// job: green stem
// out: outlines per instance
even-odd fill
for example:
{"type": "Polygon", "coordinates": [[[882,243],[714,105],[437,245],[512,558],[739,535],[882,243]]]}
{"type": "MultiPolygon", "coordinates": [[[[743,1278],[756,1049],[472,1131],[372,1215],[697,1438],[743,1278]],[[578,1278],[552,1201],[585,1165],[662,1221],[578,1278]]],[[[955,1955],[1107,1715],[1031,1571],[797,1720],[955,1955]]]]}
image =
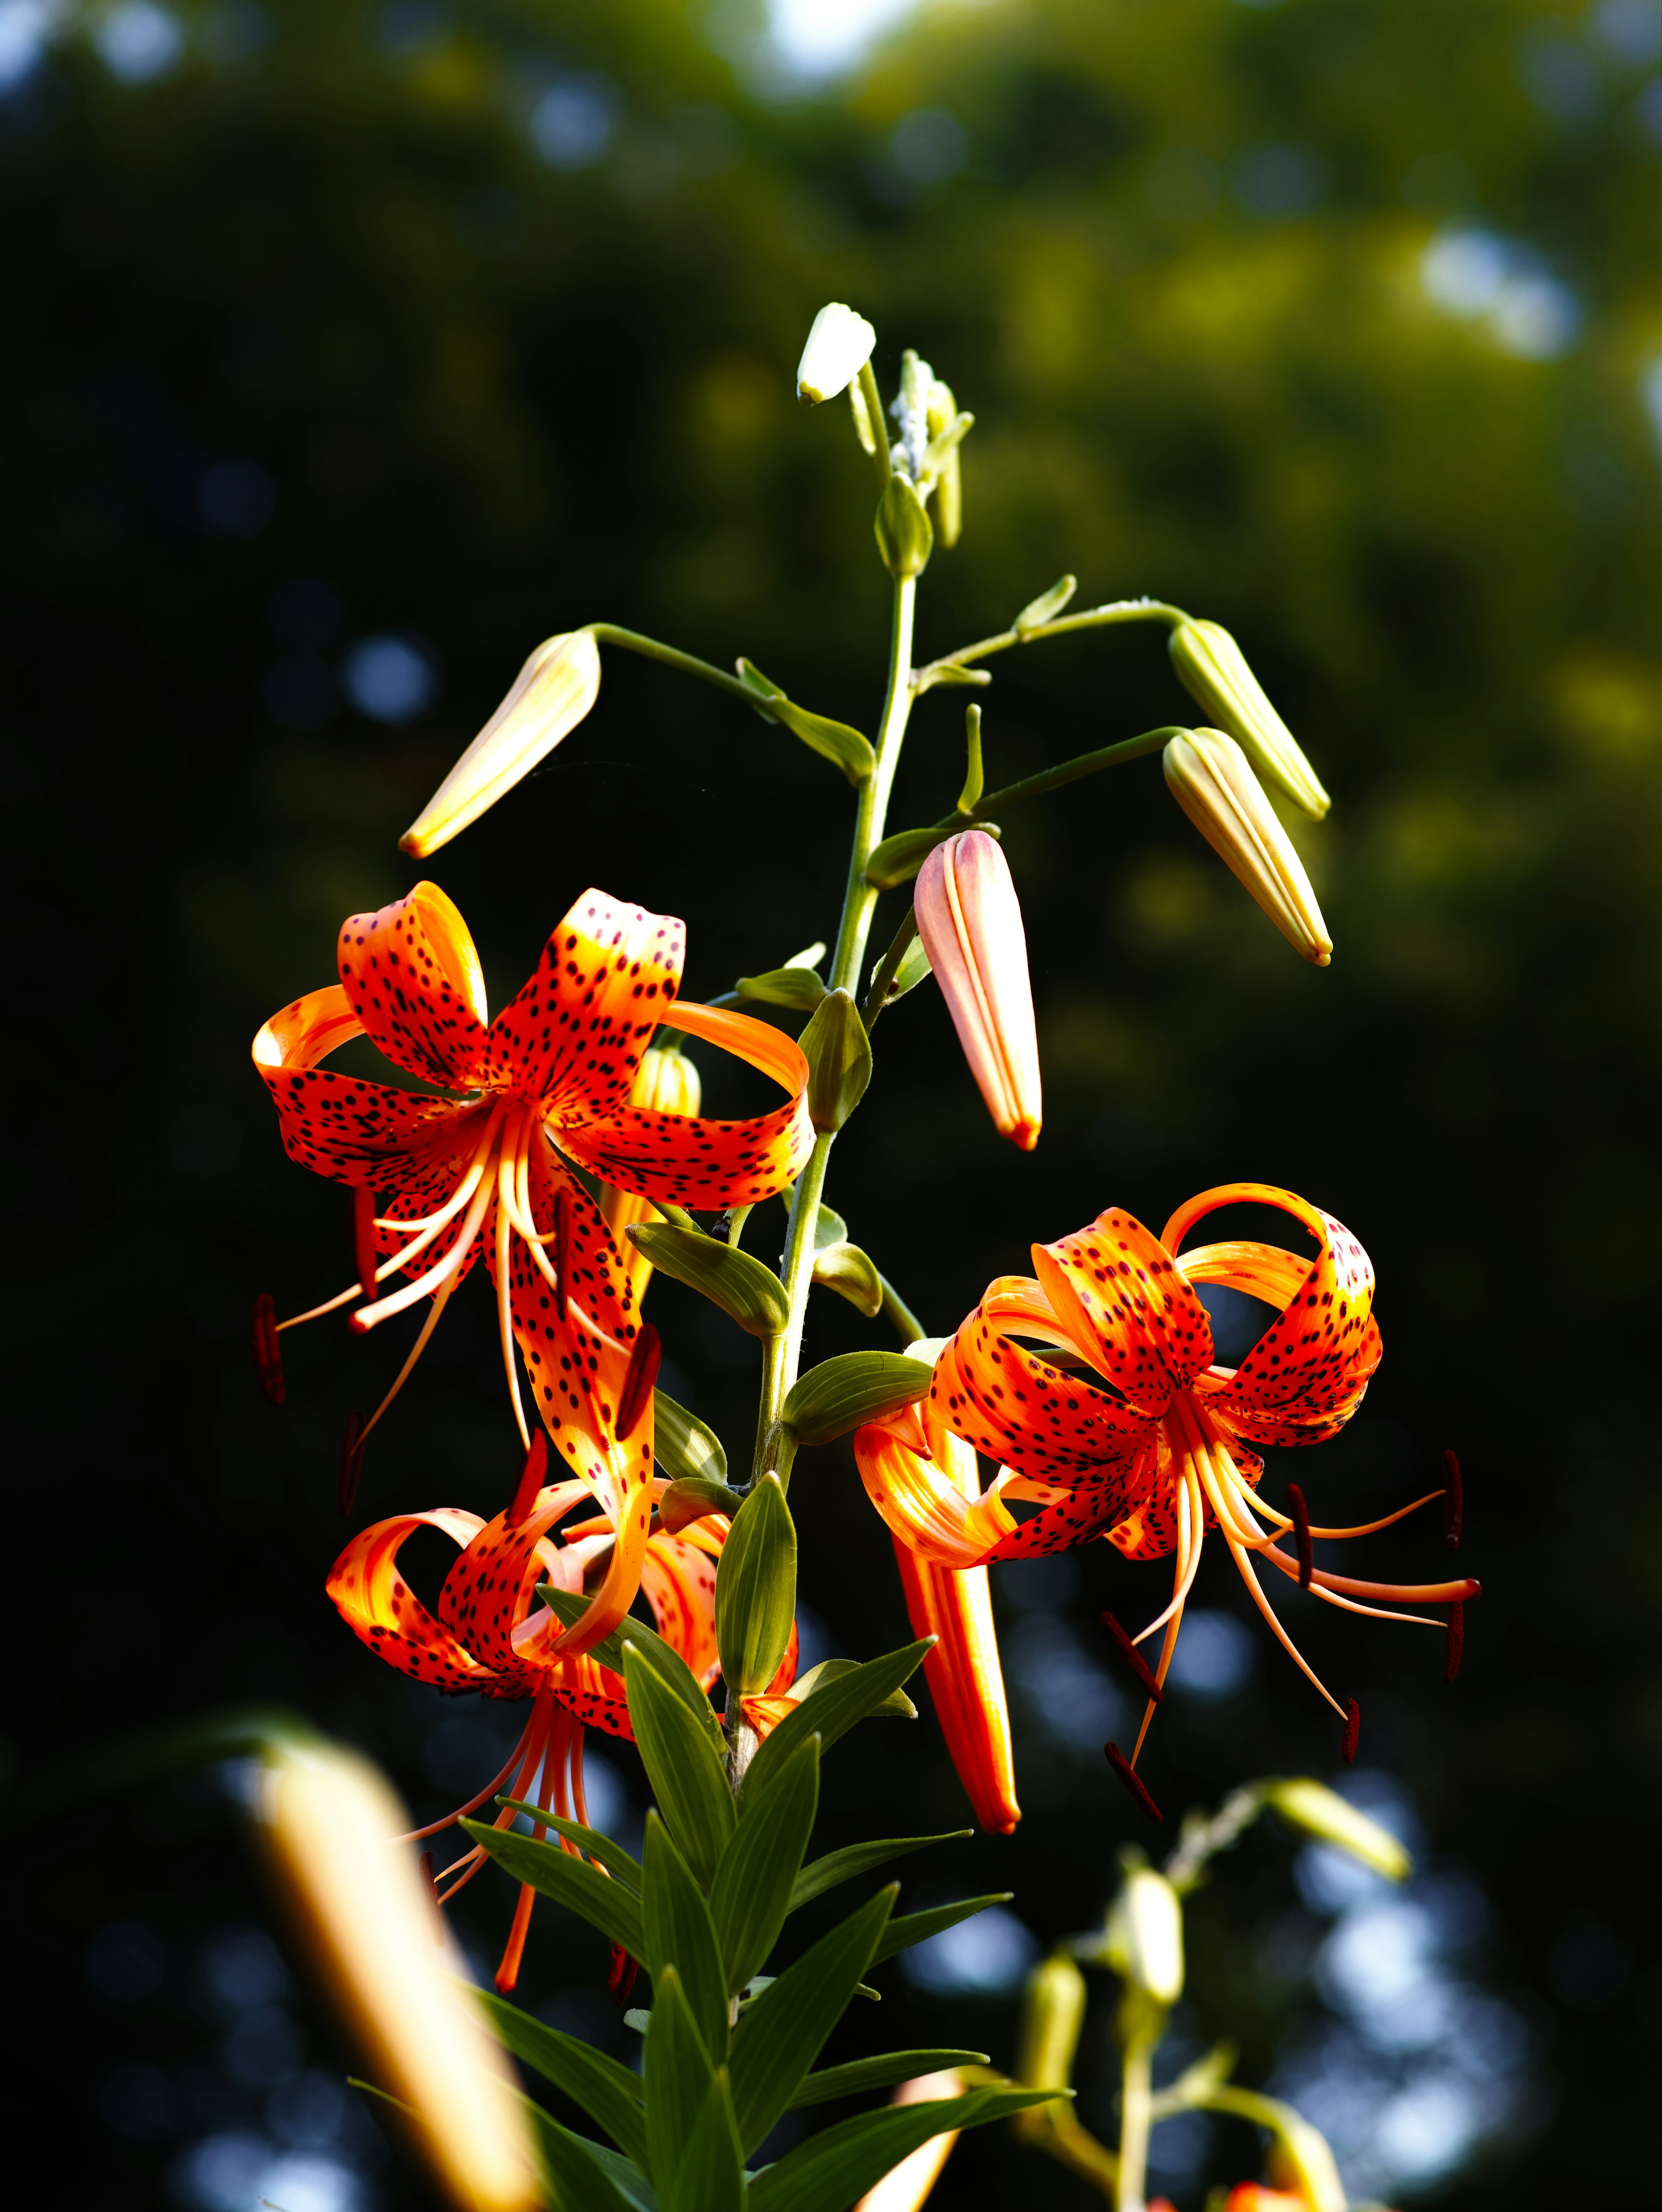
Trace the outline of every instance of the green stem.
{"type": "Polygon", "coordinates": [[[763,703],[759,694],[737,677],[701,659],[644,635],[610,623],[596,623],[587,626],[598,643],[616,645],[709,684],[755,708],[763,703]]]}
{"type": "Polygon", "coordinates": [[[916,672],[911,680],[914,691],[928,690],[939,678],[941,672],[958,668],[1015,647],[1078,630],[1137,621],[1161,620],[1172,629],[1190,618],[1184,611],[1170,604],[1143,599],[1116,602],[1032,626],[1024,633],[1011,629],[936,659],[916,672]]]}
{"type": "Polygon", "coordinates": [[[968,828],[995,818],[995,813],[1030,798],[1040,796],[1080,778],[1161,750],[1172,738],[1186,733],[1186,726],[1165,726],[1074,758],[985,795],[978,803],[972,819],[956,813],[932,825],[944,833],[968,828]]]}
{"type": "Polygon", "coordinates": [[[1115,2201],[1116,2212],[1144,2212],[1147,2158],[1152,2126],[1152,2069],[1153,2041],[1140,2038],[1128,2044],[1123,2057],[1120,2141],[1115,2201]]]}
{"type": "Polygon", "coordinates": [[[927,1333],[922,1325],[887,1279],[880,1271],[877,1278],[882,1291],[882,1315],[895,1330],[903,1349],[923,1338],[927,1333]]]}

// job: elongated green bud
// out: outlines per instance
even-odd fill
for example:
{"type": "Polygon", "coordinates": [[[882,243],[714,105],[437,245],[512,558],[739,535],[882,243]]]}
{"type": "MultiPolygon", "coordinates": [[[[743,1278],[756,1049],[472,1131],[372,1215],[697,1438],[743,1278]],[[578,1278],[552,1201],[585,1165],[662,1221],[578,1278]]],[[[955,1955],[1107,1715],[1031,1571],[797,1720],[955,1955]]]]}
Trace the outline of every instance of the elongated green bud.
{"type": "Polygon", "coordinates": [[[658,1389],[654,1391],[654,1459],[658,1471],[673,1479],[709,1479],[725,1485],[728,1468],[725,1451],[719,1437],[708,1425],[658,1389]]]}
{"type": "Polygon", "coordinates": [[[1016,2079],[1029,2087],[1071,2087],[1074,2063],[1087,2003],[1087,1985],[1082,1972],[1072,1959],[1058,1952],[1044,1960],[1030,1976],[1025,1994],[1016,2079]]]}
{"type": "Polygon", "coordinates": [[[721,1307],[747,1332],[760,1337],[776,1334],[784,1327],[789,1309],[784,1288],[776,1273],[752,1256],[697,1230],[667,1222],[631,1223],[625,1231],[630,1242],[656,1267],[685,1283],[721,1307]]]}
{"type": "Polygon", "coordinates": [[[1173,2004],[1183,1991],[1184,1974],[1182,1909],[1176,1892],[1166,1877],[1144,1865],[1129,1868],[1108,1916],[1105,1948],[1108,1963],[1122,1976],[1129,1989],[1165,2008],[1173,2004]]]}
{"type": "Polygon", "coordinates": [[[896,472],[888,481],[874,520],[874,530],[884,563],[896,578],[904,580],[917,577],[927,566],[934,544],[934,528],[916,489],[906,477],[896,472]]]}
{"type": "Polygon", "coordinates": [[[740,977],[735,988],[738,998],[810,1012],[827,995],[822,978],[811,968],[788,966],[753,976],[740,977]]]}
{"type": "Polygon", "coordinates": [[[745,1698],[765,1690],[777,1673],[789,1641],[795,1610],[797,1542],[794,1522],[776,1474],[764,1474],[734,1515],[723,1549],[716,1578],[715,1612],[718,1650],[729,1698],[745,1698]]]}
{"type": "Polygon", "coordinates": [[[1324,967],[1331,962],[1332,944],[1304,866],[1257,780],[1243,749],[1221,731],[1199,728],[1171,739],[1163,755],[1166,780],[1179,805],[1294,947],[1311,963],[1324,967]]]}
{"type": "Polygon", "coordinates": [[[1264,1801],[1291,1825],[1308,1836],[1338,1846],[1394,1882],[1404,1879],[1412,1869],[1412,1857],[1395,1836],[1324,1785],[1307,1778],[1289,1778],[1263,1784],[1264,1801]]]}
{"type": "Polygon", "coordinates": [[[1189,618],[1172,629],[1167,644],[1175,673],[1212,722],[1237,739],[1259,772],[1304,811],[1319,820],[1328,813],[1331,801],[1302,750],[1267,698],[1232,635],[1215,623],[1189,618]]]}
{"type": "Polygon", "coordinates": [[[863,1096],[872,1076],[872,1054],[869,1039],[854,999],[846,990],[827,994],[798,1040],[810,1066],[807,1098],[811,1120],[816,1130],[825,1134],[840,1130],[863,1096]]]}
{"type": "Polygon", "coordinates": [[[873,325],[845,304],[835,302],[824,306],[815,317],[799,366],[795,385],[799,401],[803,405],[815,405],[843,392],[852,382],[874,351],[876,333],[873,325]]]}
{"type": "Polygon", "coordinates": [[[834,1357],[801,1376],[787,1396],[782,1413],[782,1423],[800,1443],[822,1444],[924,1396],[931,1385],[932,1368],[904,1353],[864,1351],[834,1357]]]}

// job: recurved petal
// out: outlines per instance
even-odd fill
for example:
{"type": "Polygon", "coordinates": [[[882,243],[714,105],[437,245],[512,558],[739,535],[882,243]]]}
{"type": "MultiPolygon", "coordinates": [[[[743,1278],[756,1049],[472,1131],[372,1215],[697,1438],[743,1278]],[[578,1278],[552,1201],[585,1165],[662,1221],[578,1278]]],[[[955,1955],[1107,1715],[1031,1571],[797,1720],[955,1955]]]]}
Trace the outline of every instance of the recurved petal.
{"type": "Polygon", "coordinates": [[[418,1527],[437,1528],[464,1548],[482,1528],[477,1516],[455,1508],[383,1519],[359,1532],[339,1555],[327,1577],[325,1589],[350,1630],[377,1655],[412,1678],[449,1690],[500,1691],[496,1671],[476,1657],[448,1627],[435,1619],[411,1590],[398,1569],[397,1556],[403,1541],[418,1527]]]}
{"type": "Polygon", "coordinates": [[[1150,1425],[1144,1413],[1122,1405],[1078,1372],[1060,1368],[1014,1340],[1013,1325],[981,1311],[971,1316],[935,1364],[925,1423],[938,1419],[985,1455],[1038,1480],[1072,1482],[1136,1448],[1150,1425]]]}
{"type": "Polygon", "coordinates": [[[1146,1443],[1141,1450],[1077,1483],[1001,1540],[989,1555],[994,1561],[1042,1556],[1077,1547],[1097,1535],[1105,1535],[1129,1556],[1152,1558],[1170,1551],[1175,1540],[1174,1523],[1170,1540],[1160,1541],[1159,1504],[1152,1494],[1154,1453],[1152,1443],[1146,1443]]]}
{"type": "Polygon", "coordinates": [[[423,881],[405,896],[373,913],[352,915],[343,924],[337,945],[341,983],[367,1035],[393,1063],[420,1079],[461,1091],[482,1085],[487,1002],[478,952],[460,913],[439,886],[423,881]]]}
{"type": "Polygon", "coordinates": [[[855,1462],[869,1498],[895,1537],[925,1560],[945,1568],[967,1568],[985,1560],[1001,1538],[1016,1527],[1014,1520],[995,1495],[980,1497],[974,1450],[954,1437],[946,1438],[946,1468],[918,1451],[891,1426],[870,1423],[854,1432],[855,1462]]]}
{"type": "Polygon", "coordinates": [[[773,1195],[794,1181],[813,1149],[814,1136],[807,1102],[807,1062],[797,1044],[781,1031],[746,1015],[679,1002],[662,1015],[673,1027],[719,1045],[770,1076],[792,1094],[788,1103],[770,1113],[743,1120],[722,1121],[626,1104],[581,1121],[574,1119],[560,1126],[559,1141],[572,1156],[620,1190],[697,1208],[755,1203],[773,1195]]]}
{"type": "Polygon", "coordinates": [[[720,1672],[715,1625],[715,1562],[703,1547],[679,1537],[659,1534],[650,1538],[642,1554],[641,1583],[652,1610],[659,1634],[677,1651],[707,1691],[720,1672]]]}
{"type": "Polygon", "coordinates": [[[897,1534],[892,1542],[914,1635],[938,1638],[924,1662],[925,1674],[944,1739],[980,1825],[988,1832],[1011,1834],[1021,1817],[1015,1793],[1010,1723],[984,1565],[956,1571],[931,1564],[897,1534]]]}
{"type": "Polygon", "coordinates": [[[575,1127],[608,1113],[626,1101],[655,1025],[667,1019],[677,990],[685,954],[685,929],[679,920],[652,914],[591,888],[576,901],[548,939],[534,974],[493,1022],[483,1060],[484,1081],[542,1103],[558,1125],[575,1127]]]}
{"type": "Polygon", "coordinates": [[[315,1064],[338,1046],[362,1033],[362,1024],[339,985],[309,993],[267,1022],[254,1040],[252,1057],[276,1104],[284,1149],[296,1163],[336,1181],[380,1188],[402,1186],[406,1161],[447,1156],[452,1145],[466,1145],[466,1121],[469,1109],[447,1098],[399,1090],[320,1068],[315,1064]]]}
{"type": "Polygon", "coordinates": [[[1032,1250],[1036,1274],[1055,1312],[1098,1370],[1133,1409],[1152,1416],[1163,1412],[1173,1392],[1184,1389],[1214,1358],[1210,1325],[1197,1297],[1176,1268],[1169,1249],[1126,1212],[1110,1208],[1087,1228],[1032,1250]]]}
{"type": "Polygon", "coordinates": [[[533,1615],[536,1583],[551,1578],[549,1562],[555,1555],[544,1550],[544,1540],[557,1522],[588,1494],[585,1483],[570,1480],[545,1486],[531,1512],[517,1523],[509,1523],[507,1509],[478,1529],[447,1576],[436,1601],[439,1619],[477,1659],[525,1691],[535,1686],[546,1660],[537,1653],[534,1638],[516,1638],[514,1632],[533,1615]]]}

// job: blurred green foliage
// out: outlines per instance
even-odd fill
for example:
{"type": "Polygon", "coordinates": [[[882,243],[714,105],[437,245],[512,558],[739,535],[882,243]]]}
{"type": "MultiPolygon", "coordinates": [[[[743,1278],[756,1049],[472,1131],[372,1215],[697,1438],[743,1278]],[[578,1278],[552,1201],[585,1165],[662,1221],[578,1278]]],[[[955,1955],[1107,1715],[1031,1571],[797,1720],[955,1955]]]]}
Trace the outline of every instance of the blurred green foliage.
{"type": "MultiPolygon", "coordinates": [[[[431,1818],[433,1703],[378,1668],[332,1620],[320,1582],[338,1538],[332,1456],[345,1411],[384,1387],[397,1347],[289,1339],[291,1402],[277,1417],[257,1398],[242,1347],[252,1293],[270,1287],[283,1310],[336,1288],[350,1264],[341,1195],[283,1160],[247,1041],[274,1006],[330,978],[334,930],[407,885],[395,839],[527,653],[549,632],[597,617],[727,659],[750,654],[815,710],[870,728],[885,652],[886,580],[872,555],[869,474],[839,409],[803,416],[790,371],[813,309],[843,297],[880,327],[880,380],[910,343],[951,382],[977,425],[965,451],[966,532],[924,586],[920,659],[999,627],[1064,569],[1083,604],[1147,590],[1226,622],[1336,796],[1332,817],[1297,829],[1337,947],[1319,975],[1298,963],[1170,805],[1154,763],[1073,790],[1006,824],[1034,957],[1048,1122],[1038,1152],[1019,1158],[993,1137],[932,991],[885,1020],[877,1086],[841,1144],[831,1196],[851,1231],[935,1330],[965,1311],[992,1274],[1111,1202],[1157,1224],[1190,1191],[1235,1176],[1286,1182],[1354,1226],[1374,1255],[1387,1358],[1362,1418],[1318,1460],[1271,1470],[1314,1486],[1318,1519],[1385,1510],[1431,1485],[1453,1443],[1467,1468],[1463,1561],[1487,1584],[1458,1686],[1416,1634],[1324,1616],[1306,1649],[1365,1715],[1364,1752],[1415,1792],[1436,1846],[1477,1869],[1499,1916],[1493,1972],[1534,2026],[1543,2080],[1528,2164],[1495,2151],[1461,2183],[1461,2202],[1635,2201],[1649,2172],[1643,2112],[1662,2030],[1662,1973],[1638,1901],[1654,1850],[1662,1540],[1647,1381],[1659,1261],[1655,1172],[1656,460],[1641,378],[1654,372],[1655,78],[1646,76],[1644,8],[1584,11],[1550,0],[1032,0],[930,9],[845,90],[782,97],[757,75],[757,17],[668,0],[473,1],[450,12],[321,0],[189,12],[178,64],[125,83],[72,27],[0,96],[0,173],[9,339],[0,357],[0,693],[11,827],[4,926],[21,1003],[7,1098],[20,1755],[228,1695],[282,1695],[388,1758],[431,1818]],[[412,640],[440,687],[404,722],[356,712],[339,689],[366,639],[412,640]],[[36,1559],[34,1510],[72,1522],[77,1552],[36,1559]],[[1574,1967],[1576,1931],[1603,1930],[1602,1980],[1574,1967]]],[[[500,1000],[589,881],[685,917],[691,994],[715,993],[831,933],[849,794],[825,765],[728,702],[612,654],[597,713],[509,803],[428,871],[458,899],[500,1000]]],[[[182,1954],[218,1920],[255,1915],[211,1800],[166,1793],[34,1841],[8,1889],[12,1938],[52,2018],[41,2095],[89,2106],[139,2032],[112,1999],[90,2029],[78,1962],[90,1930],[138,1917],[182,1954]]],[[[946,1880],[1015,1892],[1047,1939],[1098,1910],[1136,1814],[1097,1757],[1060,1749],[1020,1696],[1018,1771],[1029,1816],[1015,1840],[961,1846],[946,1880]]],[[[1182,714],[1156,633],[1075,638],[1001,658],[983,698],[991,781],[1182,714]]],[[[468,1297],[378,1439],[362,1509],[454,1503],[491,1510],[517,1468],[485,1325],[468,1297]]],[[[1329,1717],[1267,1650],[1233,1700],[1167,1703],[1148,1769],[1172,1813],[1255,1771],[1332,1767],[1329,1717]]],[[[838,1649],[865,1655],[904,1633],[886,1540],[845,1448],[804,1455],[803,1589],[838,1649]]],[[[1294,2002],[1258,1939],[1282,1909],[1275,1856],[1243,1855],[1196,1908],[1194,1991],[1206,2027],[1230,2027],[1260,2078],[1294,2002]]],[[[685,1396],[731,1443],[747,1431],[752,1349],[656,1284],[654,1310],[685,1396]]],[[[837,1786],[850,1829],[902,1802],[912,1827],[953,1826],[962,1803],[928,1717],[837,1786]]],[[[891,824],[950,806],[962,775],[960,697],[920,708],[891,824]]],[[[942,2205],[1087,2200],[1011,2144],[948,2171],[942,2205]]],[[[881,2040],[978,2041],[1008,2059],[1008,2016],[893,1990],[881,2040]]],[[[1158,1603],[1159,1576],[1087,1557],[1040,1602],[1129,1615],[1158,1603]]],[[[149,2192],[170,2136],[79,2137],[81,2170],[106,2187],[149,2192]]],[[[183,2082],[210,2015],[194,1983],[143,2031],[183,2082]]],[[[605,1966],[581,1938],[539,1935],[545,1988],[594,1989],[605,1966]]],[[[1436,1570],[1435,1529],[1376,1540],[1381,1569],[1436,1570]]],[[[819,1352],[880,1340],[828,1297],[819,1352]]],[[[1221,2141],[1220,2174],[1248,2170],[1246,2135],[1221,2141]]],[[[710,1104],[745,1091],[705,1060],[710,1104]]],[[[505,1906],[476,1885],[478,1942],[505,1906]]],[[[211,2087],[174,2125],[216,2124],[211,2087]]],[[[1215,1561],[1208,1602],[1239,1609],[1215,1561]]]]}

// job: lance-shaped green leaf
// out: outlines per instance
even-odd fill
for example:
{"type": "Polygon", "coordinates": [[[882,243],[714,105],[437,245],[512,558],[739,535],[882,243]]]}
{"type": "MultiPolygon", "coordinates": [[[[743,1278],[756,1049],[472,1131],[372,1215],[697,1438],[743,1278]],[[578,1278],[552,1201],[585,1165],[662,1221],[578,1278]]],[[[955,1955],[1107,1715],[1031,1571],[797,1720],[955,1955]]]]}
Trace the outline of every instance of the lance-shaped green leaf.
{"type": "Polygon", "coordinates": [[[1001,2119],[1056,2097],[1056,2090],[983,2090],[959,2097],[919,2103],[856,2116],[819,2132],[755,2176],[746,2199],[748,2212],[843,2212],[904,2158],[934,2136],[1001,2119]]]}
{"type": "Polygon", "coordinates": [[[644,2166],[646,2142],[641,2081],[631,2070],[587,2043],[550,2027],[493,1993],[476,1990],[472,1994],[485,2012],[499,2040],[518,2058],[547,2079],[603,2128],[627,2156],[644,2166]]]}
{"type": "Polygon", "coordinates": [[[758,1480],[734,1518],[721,1553],[715,1583],[715,1621],[722,1674],[730,1698],[752,1696],[764,1690],[776,1674],[789,1642],[795,1610],[797,1546],[794,1526],[777,1475],[770,1473],[758,1480]]]}
{"type": "Polygon", "coordinates": [[[844,1240],[817,1251],[813,1269],[813,1281],[834,1291],[868,1318],[874,1318],[881,1310],[884,1294],[881,1277],[874,1261],[860,1247],[844,1240]]]}
{"type": "Polygon", "coordinates": [[[714,2070],[683,1992],[679,1970],[668,1965],[654,1983],[654,1999],[646,2030],[644,2075],[645,2113],[649,2170],[661,2199],[666,2196],[701,2115],[714,2070]]]}
{"type": "Polygon", "coordinates": [[[691,1475],[673,1480],[658,1498],[658,1522],[665,1533],[673,1534],[714,1512],[734,1516],[744,1503],[744,1493],[735,1491],[723,1481],[691,1475]]]}
{"type": "Polygon", "coordinates": [[[810,1736],[786,1764],[760,1802],[753,1816],[740,1824],[724,1850],[710,1892],[710,1911],[721,1947],[728,1993],[737,1995],[765,1965],[792,1904],[794,1891],[817,1810],[819,1741],[810,1736]]]}
{"type": "Polygon", "coordinates": [[[837,1356],[820,1364],[799,1378],[786,1397],[782,1414],[783,1423],[801,1444],[824,1443],[928,1395],[933,1370],[925,1362],[901,1354],[876,1351],[862,1351],[837,1356]]]}
{"type": "Polygon", "coordinates": [[[745,2179],[727,2069],[719,2068],[715,2073],[682,2156],[661,2192],[663,2212],[739,2212],[745,2198],[745,2179]]]}
{"type": "Polygon", "coordinates": [[[1077,590],[1077,578],[1070,574],[1062,576],[1056,584],[1031,601],[1017,614],[1011,627],[1024,641],[1031,632],[1062,613],[1077,590]]]}
{"type": "Polygon", "coordinates": [[[673,1479],[701,1478],[725,1483],[728,1469],[724,1448],[713,1429],[659,1389],[654,1390],[654,1450],[655,1470],[673,1479]]]}
{"type": "Polygon", "coordinates": [[[734,989],[739,999],[812,1012],[827,994],[824,981],[812,969],[789,966],[751,976],[740,977],[734,989]]]}
{"type": "Polygon", "coordinates": [[[511,1830],[500,1830],[479,1821],[465,1820],[457,1824],[514,1878],[559,1901],[600,1929],[612,1941],[639,1957],[643,1942],[639,1902],[624,1886],[560,1848],[511,1830]]]}
{"type": "Polygon", "coordinates": [[[669,1222],[629,1224],[626,1233],[631,1242],[655,1267],[696,1290],[727,1311],[746,1331],[759,1337],[776,1334],[785,1327],[789,1304],[779,1277],[753,1257],[693,1228],[669,1222]]]}
{"type": "Polygon", "coordinates": [[[904,2051],[878,2055],[807,2075],[790,2101],[793,2109],[880,2089],[953,2067],[988,2064],[986,2055],[964,2050],[943,2049],[904,2051]]]}
{"type": "Polygon", "coordinates": [[[725,2057],[728,2037],[728,1996],[716,1931],[708,1904],[661,1819],[651,1811],[647,1814],[645,1851],[646,1881],[642,1899],[645,1963],[656,1985],[667,1967],[673,1966],[679,1974],[683,1996],[712,2061],[725,2057]]]}
{"type": "Polygon", "coordinates": [[[746,2154],[764,2137],[785,2108],[861,1982],[867,1961],[881,1937],[897,1892],[891,1885],[825,1935],[771,1984],[742,2016],[733,2040],[731,2066],[734,2102],[741,2142],[746,2154]]]}
{"type": "Polygon", "coordinates": [[[896,472],[887,482],[873,526],[882,559],[892,574],[899,580],[917,577],[927,565],[934,544],[934,527],[915,487],[906,477],[896,472]]]}
{"type": "MultiPolygon", "coordinates": [[[[625,1640],[636,1645],[661,1680],[672,1688],[703,1729],[719,1758],[726,1748],[720,1723],[699,1683],[679,1653],[651,1628],[630,1614],[588,1655],[600,1664],[621,1675],[624,1673],[623,1647],[625,1640]]],[[[537,1594],[569,1626],[586,1609],[589,1598],[549,1585],[539,1585],[537,1594]]]]}
{"type": "Polygon", "coordinates": [[[835,763],[855,787],[869,779],[875,767],[875,753],[868,740],[854,728],[799,707],[748,659],[740,658],[736,665],[742,679],[755,694],[758,710],[767,720],[782,723],[811,749],[835,763]]]}
{"type": "Polygon", "coordinates": [[[898,1650],[851,1668],[848,1673],[827,1680],[776,1726],[752,1759],[742,1787],[742,1808],[748,1814],[795,1749],[810,1734],[820,1736],[821,1754],[861,1719],[872,1713],[909,1679],[936,1640],[928,1637],[898,1650]]]}
{"type": "Polygon", "coordinates": [[[975,1831],[967,1829],[934,1836],[870,1840],[829,1853],[803,1867],[794,1885],[790,1909],[794,1911],[840,1884],[893,1859],[928,1845],[969,1838],[975,1831]]]}
{"type": "MultiPolygon", "coordinates": [[[[726,1780],[721,1755],[712,1744],[709,1733],[632,1640],[623,1645],[629,1711],[636,1741],[656,1802],[672,1836],[701,1882],[708,1885],[734,1822],[734,1802],[726,1780]]],[[[640,1943],[629,1947],[641,1956],[640,1943]]]]}
{"type": "Polygon", "coordinates": [[[580,1823],[553,1814],[532,1802],[502,1796],[496,1798],[497,1804],[523,1813],[536,1822],[575,1842],[587,1856],[598,1861],[634,1895],[640,1895],[643,1870],[632,1856],[607,1837],[580,1823]]]}
{"type": "Polygon", "coordinates": [[[642,2195],[628,2193],[609,2175],[597,2154],[602,2147],[587,2142],[565,2128],[533,2102],[529,2109],[537,2133],[539,2147],[560,2212],[638,2212],[645,2200],[642,2195]]]}
{"type": "Polygon", "coordinates": [[[1000,1892],[890,1920],[880,1945],[868,1964],[874,1966],[905,1948],[923,1941],[992,1906],[1007,1905],[1014,1893],[1000,1892]]]}
{"type": "Polygon", "coordinates": [[[844,989],[827,994],[798,1039],[809,1066],[807,1098],[810,1117],[816,1130],[827,1134],[840,1130],[860,1102],[870,1082],[873,1063],[870,1041],[853,996],[844,989]]]}

